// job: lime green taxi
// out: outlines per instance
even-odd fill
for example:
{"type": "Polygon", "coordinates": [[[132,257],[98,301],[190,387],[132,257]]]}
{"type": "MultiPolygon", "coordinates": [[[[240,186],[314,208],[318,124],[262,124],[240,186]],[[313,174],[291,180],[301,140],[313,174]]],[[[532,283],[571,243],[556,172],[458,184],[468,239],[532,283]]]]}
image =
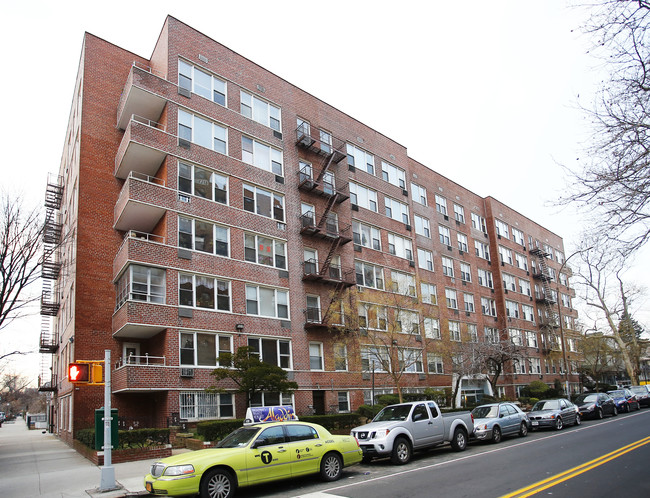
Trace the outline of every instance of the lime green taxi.
{"type": "Polygon", "coordinates": [[[362,458],[362,452],[356,439],[351,436],[333,435],[320,425],[293,420],[284,422],[258,423],[241,427],[227,436],[214,448],[184,453],[163,459],[152,465],[150,474],[145,477],[145,489],[151,494],[173,496],[199,493],[202,498],[227,498],[234,495],[236,488],[292,477],[319,473],[326,482],[340,479],[343,467],[359,463],[362,458]]]}

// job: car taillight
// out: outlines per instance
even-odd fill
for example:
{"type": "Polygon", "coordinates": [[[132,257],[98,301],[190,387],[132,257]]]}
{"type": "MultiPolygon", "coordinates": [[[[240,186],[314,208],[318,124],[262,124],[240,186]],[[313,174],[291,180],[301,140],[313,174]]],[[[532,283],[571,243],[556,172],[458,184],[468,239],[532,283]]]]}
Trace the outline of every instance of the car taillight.
{"type": "Polygon", "coordinates": [[[358,448],[360,448],[360,445],[358,439],[357,440],[356,435],[354,438],[357,444],[358,448]]]}

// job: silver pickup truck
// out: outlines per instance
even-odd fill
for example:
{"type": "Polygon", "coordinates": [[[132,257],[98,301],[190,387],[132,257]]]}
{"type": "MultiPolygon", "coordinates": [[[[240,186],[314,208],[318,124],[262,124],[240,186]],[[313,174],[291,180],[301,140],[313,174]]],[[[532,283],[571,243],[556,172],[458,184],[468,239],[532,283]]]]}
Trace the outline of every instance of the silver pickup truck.
{"type": "Polygon", "coordinates": [[[374,457],[390,457],[393,464],[405,464],[410,461],[413,451],[449,442],[455,451],[461,451],[465,450],[469,436],[473,433],[474,427],[473,418],[470,412],[455,412],[442,415],[437,404],[433,401],[420,401],[387,406],[378,413],[371,423],[353,429],[351,433],[358,440],[363,453],[364,462],[368,462],[374,457]]]}

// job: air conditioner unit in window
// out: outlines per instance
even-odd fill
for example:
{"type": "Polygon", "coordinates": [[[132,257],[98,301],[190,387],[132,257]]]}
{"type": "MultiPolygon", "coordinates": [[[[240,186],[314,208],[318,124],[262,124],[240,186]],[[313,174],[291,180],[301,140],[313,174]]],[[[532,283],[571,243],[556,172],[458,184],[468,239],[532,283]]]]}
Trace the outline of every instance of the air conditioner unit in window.
{"type": "Polygon", "coordinates": [[[415,263],[414,260],[410,260],[409,262],[409,266],[411,267],[415,267],[415,263]]]}
{"type": "Polygon", "coordinates": [[[191,93],[189,89],[178,87],[178,94],[188,98],[191,98],[191,93]]]}
{"type": "Polygon", "coordinates": [[[180,202],[189,203],[191,202],[191,199],[189,195],[180,194],[179,192],[178,197],[178,199],[180,202]]]}
{"type": "Polygon", "coordinates": [[[180,377],[190,378],[194,377],[194,369],[192,368],[181,368],[180,373],[180,377]]]}

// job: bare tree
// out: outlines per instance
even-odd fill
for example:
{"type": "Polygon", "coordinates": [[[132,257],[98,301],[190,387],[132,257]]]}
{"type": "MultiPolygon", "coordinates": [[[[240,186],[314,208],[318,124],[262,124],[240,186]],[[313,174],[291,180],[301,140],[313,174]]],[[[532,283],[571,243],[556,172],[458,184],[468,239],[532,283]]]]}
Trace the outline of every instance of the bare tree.
{"type": "Polygon", "coordinates": [[[27,387],[32,380],[18,374],[13,373],[9,374],[4,374],[0,382],[0,394],[3,406],[8,406],[10,412],[15,415],[21,411],[41,412],[45,407],[45,396],[36,389],[27,387]]]}
{"type": "Polygon", "coordinates": [[[514,367],[514,363],[520,361],[525,361],[527,357],[527,348],[513,343],[510,339],[486,337],[486,341],[477,343],[475,351],[477,356],[477,364],[482,365],[482,369],[488,372],[488,379],[494,393],[496,393],[498,381],[509,365],[514,367]]]}
{"type": "Polygon", "coordinates": [[[481,378],[486,378],[484,373],[488,368],[480,351],[481,346],[477,343],[467,341],[454,344],[451,359],[452,372],[454,381],[452,388],[452,399],[455,407],[457,396],[462,384],[462,379],[481,378]]]}
{"type": "Polygon", "coordinates": [[[582,338],[579,344],[579,349],[583,356],[583,360],[580,367],[581,372],[595,382],[597,390],[604,374],[612,371],[618,363],[618,358],[617,348],[613,346],[611,337],[607,337],[601,333],[591,333],[582,338]]]}
{"type": "Polygon", "coordinates": [[[594,37],[594,54],[603,58],[610,77],[604,84],[592,109],[585,109],[594,124],[593,136],[582,167],[566,168],[569,174],[568,193],[559,203],[577,205],[588,214],[600,239],[614,241],[628,253],[637,250],[650,239],[650,169],[649,165],[650,143],[650,101],[650,43],[648,25],[650,18],[650,2],[641,0],[632,1],[604,0],[591,5],[591,18],[583,30],[594,37]]]}

